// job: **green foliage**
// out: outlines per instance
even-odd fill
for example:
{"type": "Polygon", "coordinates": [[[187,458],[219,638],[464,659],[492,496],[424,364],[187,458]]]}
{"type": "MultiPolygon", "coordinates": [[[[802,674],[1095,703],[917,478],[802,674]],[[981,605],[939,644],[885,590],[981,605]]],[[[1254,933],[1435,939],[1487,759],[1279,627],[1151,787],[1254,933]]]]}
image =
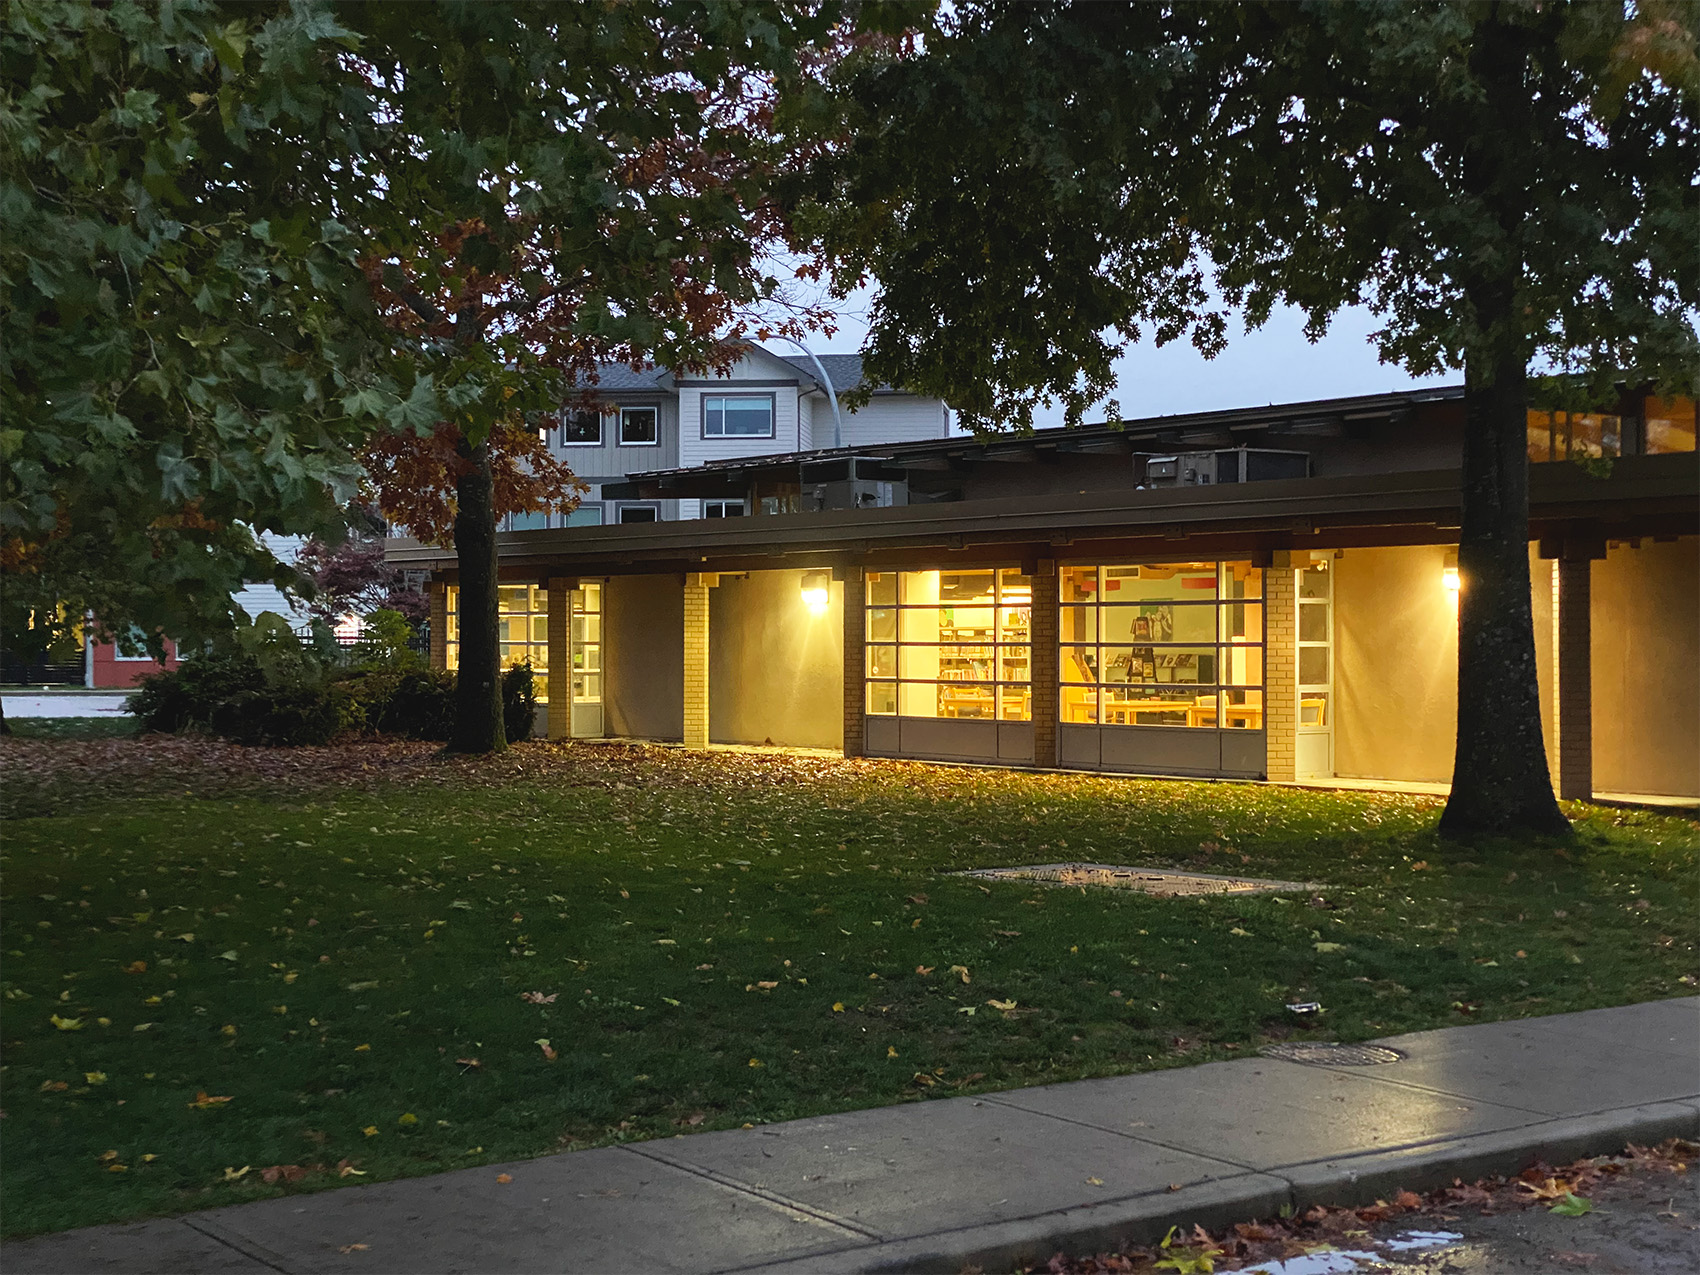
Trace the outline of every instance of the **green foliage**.
{"type": "Polygon", "coordinates": [[[918,56],[865,55],[843,65],[841,107],[853,141],[822,156],[801,223],[837,261],[841,288],[872,272],[881,285],[866,358],[870,376],[946,396],[974,429],[1023,427],[1037,401],[1061,400],[1071,422],[1108,391],[1110,359],[1143,329],[1161,342],[1188,334],[1207,354],[1222,345],[1225,317],[1212,309],[1196,263],[1212,262],[1220,292],[1256,326],[1281,302],[1304,309],[1315,337],[1341,307],[1366,301],[1386,322],[1374,339],[1383,357],[1417,374],[1468,367],[1486,384],[1494,354],[1545,361],[1596,388],[1626,374],[1692,389],[1700,359],[1692,317],[1700,300],[1700,154],[1695,150],[1700,10],[1688,3],[1510,6],[1293,3],[1044,6],[985,0],[940,11],[918,56]]]}
{"type": "Polygon", "coordinates": [[[1247,1055],[1281,1037],[1346,1040],[1690,994],[1700,936],[1693,901],[1700,835],[1693,821],[1653,812],[1574,807],[1582,832],[1571,846],[1501,840],[1458,855],[1433,836],[1440,802],[1423,797],[634,748],[528,745],[523,761],[446,759],[425,746],[357,746],[312,756],[241,755],[143,739],[122,747],[133,768],[113,771],[74,745],[9,745],[8,802],[51,780],[57,814],[10,818],[0,856],[7,1045],[7,1156],[40,1171],[0,1175],[8,1232],[58,1229],[507,1161],[581,1147],[1247,1055]],[[1064,858],[1319,882],[1317,894],[1176,898],[962,879],[958,870],[1064,858]],[[258,1180],[271,1164],[328,1167],[295,1188],[258,1180]],[[1294,1022],[1284,1003],[1322,1001],[1319,1023],[1294,1022]],[[190,1110],[197,1090],[232,1098],[216,1110],[190,1110]],[[50,1014],[81,1018],[81,1032],[56,1032],[50,1014]],[[112,1148],[130,1171],[112,1175],[98,1157],[112,1148]],[[342,1158],[366,1176],[335,1179],[342,1158]]]}
{"type": "MultiPolygon", "coordinates": [[[[163,733],[204,732],[247,745],[318,745],[342,735],[370,733],[428,740],[448,740],[456,719],[456,675],[424,668],[419,656],[404,645],[410,628],[396,612],[377,612],[374,641],[357,645],[348,661],[333,644],[326,657],[304,644],[284,619],[267,612],[212,651],[187,659],[177,668],[147,676],[127,705],[144,730],[163,733]]],[[[506,671],[501,688],[510,740],[529,739],[537,702],[529,663],[506,671]]]]}
{"type": "Polygon", "coordinates": [[[501,683],[506,738],[510,742],[520,742],[531,738],[534,729],[535,715],[538,704],[531,664],[527,661],[505,669],[501,683]]]}
{"type": "Polygon", "coordinates": [[[354,647],[353,655],[356,665],[400,670],[421,667],[424,662],[423,657],[408,645],[414,634],[414,628],[400,612],[385,608],[380,608],[363,617],[364,627],[360,640],[354,647]]]}
{"type": "Polygon", "coordinates": [[[194,640],[228,633],[237,617],[229,596],[248,582],[298,583],[253,533],[333,533],[359,477],[353,451],[371,426],[344,405],[350,394],[391,399],[376,371],[376,320],[358,265],[359,241],[347,218],[370,183],[359,165],[365,92],[346,57],[356,40],[319,0],[230,6],[199,0],[164,5],[18,0],[0,11],[0,429],[0,535],[8,578],[0,627],[15,635],[26,611],[64,603],[68,624],[92,609],[100,625],[194,640]]]}

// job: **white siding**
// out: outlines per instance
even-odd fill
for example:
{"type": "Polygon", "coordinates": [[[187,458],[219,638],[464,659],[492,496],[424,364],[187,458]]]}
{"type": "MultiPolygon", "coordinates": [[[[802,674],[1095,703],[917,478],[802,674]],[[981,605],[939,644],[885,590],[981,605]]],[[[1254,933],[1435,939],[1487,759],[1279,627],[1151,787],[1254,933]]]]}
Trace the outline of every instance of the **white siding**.
{"type": "MultiPolygon", "coordinates": [[[[893,442],[935,439],[947,437],[947,418],[944,405],[938,400],[906,394],[889,393],[876,395],[856,413],[844,413],[844,447],[856,447],[893,442]]],[[[810,395],[817,404],[817,412],[830,438],[830,405],[823,397],[810,395]]]]}
{"type": "MultiPolygon", "coordinates": [[[[295,623],[306,623],[305,609],[295,607],[278,587],[268,581],[249,585],[234,595],[233,599],[252,620],[267,610],[295,623]]],[[[262,534],[259,538],[280,561],[293,564],[305,543],[305,538],[262,534]]]]}
{"type": "Polygon", "coordinates": [[[831,444],[830,421],[830,408],[823,413],[826,424],[826,430],[824,438],[817,437],[815,431],[814,395],[804,395],[799,398],[798,406],[799,420],[799,450],[816,450],[831,444]]]}
{"type": "Polygon", "coordinates": [[[808,443],[800,441],[798,404],[800,373],[784,361],[756,348],[734,366],[728,376],[711,381],[686,381],[678,385],[679,467],[693,467],[715,459],[758,456],[802,450],[808,443]],[[743,390],[774,396],[774,435],[770,438],[705,438],[702,434],[702,401],[703,395],[743,390]]]}

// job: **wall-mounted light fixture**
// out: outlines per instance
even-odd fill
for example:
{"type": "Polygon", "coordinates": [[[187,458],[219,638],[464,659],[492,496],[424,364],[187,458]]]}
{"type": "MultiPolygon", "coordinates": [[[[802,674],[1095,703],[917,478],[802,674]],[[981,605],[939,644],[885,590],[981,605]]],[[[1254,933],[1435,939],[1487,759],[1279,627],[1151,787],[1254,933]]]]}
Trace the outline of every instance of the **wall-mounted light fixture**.
{"type": "Polygon", "coordinates": [[[1447,550],[1444,562],[1442,583],[1445,588],[1455,599],[1461,590],[1461,577],[1458,564],[1458,553],[1456,549],[1447,550]]]}
{"type": "Polygon", "coordinates": [[[801,588],[801,598],[808,611],[815,616],[825,613],[828,608],[830,595],[830,574],[825,571],[811,571],[803,574],[801,588]]]}

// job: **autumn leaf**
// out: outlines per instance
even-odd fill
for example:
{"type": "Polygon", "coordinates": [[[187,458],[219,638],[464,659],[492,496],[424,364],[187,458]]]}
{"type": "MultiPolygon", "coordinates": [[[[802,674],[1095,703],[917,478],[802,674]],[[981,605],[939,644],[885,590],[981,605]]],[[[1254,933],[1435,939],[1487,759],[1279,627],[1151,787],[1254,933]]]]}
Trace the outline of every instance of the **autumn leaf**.
{"type": "Polygon", "coordinates": [[[281,1181],[291,1184],[301,1181],[307,1176],[308,1170],[301,1165],[273,1165],[260,1170],[261,1179],[270,1185],[281,1181]]]}
{"type": "Polygon", "coordinates": [[[363,1135],[367,1137],[373,1137],[378,1135],[379,1129],[374,1125],[369,1125],[362,1129],[363,1135]]]}
{"type": "Polygon", "coordinates": [[[187,1105],[193,1109],[208,1109],[232,1102],[232,1096],[218,1096],[210,1095],[205,1091],[198,1091],[195,1100],[187,1105]]]}
{"type": "Polygon", "coordinates": [[[468,1058],[458,1058],[454,1061],[463,1067],[463,1072],[481,1068],[482,1066],[481,1060],[475,1057],[468,1058]]]}
{"type": "Polygon", "coordinates": [[[1578,1196],[1572,1193],[1566,1193],[1563,1199],[1551,1205],[1549,1211],[1560,1216],[1573,1217],[1583,1216],[1593,1211],[1593,1204],[1588,1198],[1578,1196]]]}
{"type": "Polygon", "coordinates": [[[345,1178],[351,1176],[365,1176],[365,1171],[354,1168],[347,1158],[338,1161],[336,1168],[339,1178],[345,1178]]]}
{"type": "Polygon", "coordinates": [[[141,1032],[149,1030],[157,1024],[153,1022],[143,1022],[133,1026],[132,1032],[141,1032]]]}
{"type": "Polygon", "coordinates": [[[888,1059],[894,1059],[900,1056],[895,1047],[888,1045],[887,1056],[888,1059]]]}
{"type": "Polygon", "coordinates": [[[552,1046],[549,1038],[538,1038],[533,1042],[539,1047],[546,1061],[554,1061],[558,1056],[557,1052],[552,1046]]]}
{"type": "Polygon", "coordinates": [[[219,954],[216,959],[234,963],[239,960],[238,952],[234,949],[229,949],[219,954]]]}
{"type": "Polygon", "coordinates": [[[1104,1186],[1104,1181],[1100,1178],[1093,1176],[1084,1180],[1087,1185],[1098,1186],[1104,1186]]]}
{"type": "Polygon", "coordinates": [[[1317,942],[1313,944],[1314,950],[1320,953],[1332,953],[1343,951],[1345,945],[1331,942],[1317,942]]]}
{"type": "Polygon", "coordinates": [[[86,1082],[91,1086],[102,1085],[106,1083],[108,1079],[108,1075],[103,1071],[90,1071],[84,1073],[86,1082]]]}
{"type": "Polygon", "coordinates": [[[844,1004],[841,1002],[835,1002],[832,1006],[832,1012],[836,1013],[840,1013],[844,1012],[845,1008],[844,1004]]]}
{"type": "Polygon", "coordinates": [[[398,1119],[398,1124],[404,1127],[418,1125],[418,1120],[417,1116],[410,1112],[401,1115],[398,1119]]]}
{"type": "Polygon", "coordinates": [[[77,1031],[82,1029],[84,1025],[82,1018],[66,1018],[55,1014],[50,1016],[50,1022],[60,1031],[77,1031]]]}
{"type": "Polygon", "coordinates": [[[368,1251],[369,1245],[362,1243],[351,1243],[339,1247],[339,1253],[346,1254],[361,1251],[368,1251]]]}
{"type": "Polygon", "coordinates": [[[527,1003],[543,1005],[556,1003],[559,993],[553,993],[546,995],[537,991],[520,992],[520,998],[527,1003]]]}
{"type": "Polygon", "coordinates": [[[966,966],[960,965],[953,965],[949,967],[949,973],[959,975],[962,983],[966,985],[971,982],[970,970],[966,966]]]}
{"type": "Polygon", "coordinates": [[[918,965],[915,969],[916,975],[930,975],[936,967],[918,965]]]}
{"type": "Polygon", "coordinates": [[[748,1060],[748,1066],[751,1068],[762,1068],[765,1064],[759,1059],[753,1057],[748,1060]]]}
{"type": "Polygon", "coordinates": [[[229,1167],[225,1167],[223,1179],[226,1183],[238,1180],[248,1174],[251,1170],[251,1166],[245,1164],[240,1170],[229,1167]]]}
{"type": "Polygon", "coordinates": [[[510,1184],[513,1180],[512,1175],[507,1173],[502,1173],[497,1175],[496,1181],[500,1184],[510,1184]]]}
{"type": "Polygon", "coordinates": [[[148,967],[146,961],[142,960],[137,960],[121,968],[122,972],[130,974],[138,974],[146,972],[148,967]]]}

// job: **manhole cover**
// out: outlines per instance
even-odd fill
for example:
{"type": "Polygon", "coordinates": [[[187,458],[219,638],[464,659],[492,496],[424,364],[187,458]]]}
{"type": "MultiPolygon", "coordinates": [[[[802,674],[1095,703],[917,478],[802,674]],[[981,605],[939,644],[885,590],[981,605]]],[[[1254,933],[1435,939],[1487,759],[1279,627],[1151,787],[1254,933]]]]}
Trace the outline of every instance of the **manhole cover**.
{"type": "Polygon", "coordinates": [[[981,880],[1024,881],[1047,885],[1078,887],[1088,886],[1136,891],[1160,897],[1219,895],[1271,892],[1305,892],[1312,888],[1302,883],[1222,876],[1089,863],[1056,863],[1030,866],[968,870],[957,875],[981,880]]]}
{"type": "Polygon", "coordinates": [[[1406,1056],[1399,1051],[1383,1046],[1345,1044],[1326,1042],[1284,1042],[1268,1046],[1261,1051],[1262,1055],[1306,1065],[1359,1067],[1398,1062],[1406,1056]]]}

